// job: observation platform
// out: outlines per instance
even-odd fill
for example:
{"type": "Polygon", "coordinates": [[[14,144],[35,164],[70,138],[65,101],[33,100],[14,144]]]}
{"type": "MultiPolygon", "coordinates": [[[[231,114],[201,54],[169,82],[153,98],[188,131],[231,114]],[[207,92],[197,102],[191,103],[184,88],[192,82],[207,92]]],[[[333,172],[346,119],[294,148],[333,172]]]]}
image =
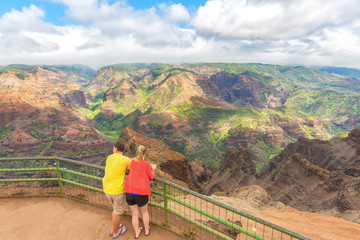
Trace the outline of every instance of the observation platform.
{"type": "MultiPolygon", "coordinates": [[[[0,222],[0,239],[25,239],[30,240],[65,239],[111,239],[108,234],[111,224],[111,207],[102,190],[102,179],[104,175],[104,167],[59,157],[21,157],[17,158],[0,158],[0,222]]],[[[268,240],[290,240],[294,239],[311,240],[309,238],[247,213],[190,190],[168,181],[155,178],[151,183],[152,194],[149,203],[150,222],[152,227],[150,237],[143,235],[141,237],[149,240],[154,239],[170,239],[178,240],[182,239],[199,240],[245,240],[249,239],[268,240]]],[[[128,207],[122,220],[123,224],[128,227],[128,231],[117,239],[133,239],[134,231],[131,226],[130,211],[128,207]]]]}
{"type": "MultiPolygon", "coordinates": [[[[28,240],[87,240],[107,240],[111,239],[108,234],[111,228],[111,211],[88,205],[74,200],[63,198],[0,198],[0,239],[13,240],[25,239],[28,240]]],[[[144,236],[144,231],[139,239],[154,240],[184,240],[185,238],[154,224],[151,224],[151,232],[150,236],[144,236]]],[[[117,239],[124,239],[122,240],[134,239],[134,231],[131,224],[131,216],[124,216],[121,221],[128,229],[126,233],[117,239]]]]}

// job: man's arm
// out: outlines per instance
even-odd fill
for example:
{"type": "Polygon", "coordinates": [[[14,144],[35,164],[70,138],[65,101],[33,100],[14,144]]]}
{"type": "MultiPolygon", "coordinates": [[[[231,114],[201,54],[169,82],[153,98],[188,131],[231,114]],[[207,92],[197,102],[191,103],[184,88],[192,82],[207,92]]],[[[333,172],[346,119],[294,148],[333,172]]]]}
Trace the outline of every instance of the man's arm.
{"type": "Polygon", "coordinates": [[[128,175],[130,171],[130,164],[131,160],[129,158],[126,165],[125,174],[127,174],[128,175]]]}

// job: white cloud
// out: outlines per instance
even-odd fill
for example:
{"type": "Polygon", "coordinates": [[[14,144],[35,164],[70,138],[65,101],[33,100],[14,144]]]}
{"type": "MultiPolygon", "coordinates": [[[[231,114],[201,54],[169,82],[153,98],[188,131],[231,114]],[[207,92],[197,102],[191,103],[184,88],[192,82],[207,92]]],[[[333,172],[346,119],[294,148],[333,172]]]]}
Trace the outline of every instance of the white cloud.
{"type": "Polygon", "coordinates": [[[8,33],[18,33],[22,31],[47,32],[53,30],[51,24],[46,23],[41,19],[45,16],[45,12],[41,9],[32,4],[28,7],[23,7],[21,11],[13,10],[4,14],[0,19],[0,31],[8,33]]]}
{"type": "Polygon", "coordinates": [[[161,62],[170,63],[193,62],[257,62],[278,64],[331,65],[354,66],[360,62],[360,15],[357,0],[344,0],[340,2],[329,0],[287,0],[210,0],[193,15],[181,4],[164,4],[144,10],[136,10],[124,1],[88,0],[50,0],[66,6],[66,17],[77,21],[77,25],[57,26],[44,20],[46,11],[34,5],[24,8],[20,11],[13,10],[0,17],[0,52],[7,55],[0,58],[0,64],[20,63],[33,64],[62,64],[81,63],[97,68],[106,65],[124,62],[161,62]],[[186,28],[182,26],[192,26],[195,28],[186,28]]]}
{"type": "Polygon", "coordinates": [[[189,31],[184,31],[176,25],[176,23],[189,20],[190,16],[185,7],[180,4],[166,5],[161,3],[160,9],[152,8],[145,10],[136,10],[130,6],[126,5],[124,1],[117,1],[111,4],[107,1],[87,0],[80,1],[64,0],[52,0],[57,2],[61,2],[67,6],[67,16],[90,25],[99,29],[102,33],[102,38],[114,38],[127,36],[138,42],[138,44],[150,47],[153,46],[170,45],[182,47],[191,45],[191,39],[189,31]],[[163,11],[164,15],[159,15],[157,10],[163,11]]]}
{"type": "Polygon", "coordinates": [[[360,14],[359,0],[344,0],[340,1],[336,0],[290,0],[286,1],[280,0],[209,0],[204,7],[200,7],[196,15],[192,20],[192,24],[199,33],[208,36],[215,36],[220,38],[235,39],[283,39],[303,37],[324,26],[335,24],[335,25],[347,23],[360,14]]]}
{"type": "Polygon", "coordinates": [[[32,34],[38,34],[49,33],[56,34],[55,28],[50,24],[43,21],[42,19],[45,15],[44,11],[34,5],[30,5],[29,7],[23,7],[21,11],[13,10],[10,12],[4,14],[0,19],[0,31],[1,35],[0,42],[0,52],[4,54],[20,54],[36,52],[45,52],[57,50],[59,46],[55,43],[49,41],[45,38],[41,37],[33,37],[32,34]]]}
{"type": "MultiPolygon", "coordinates": [[[[68,7],[67,8],[65,12],[66,16],[80,21],[83,22],[93,21],[95,19],[103,17],[103,16],[111,11],[111,9],[107,1],[102,1],[98,3],[100,1],[96,0],[75,0],[77,1],[71,0],[49,0],[52,2],[57,3],[61,3],[68,7]]],[[[115,3],[116,6],[119,3],[115,3]]]]}
{"type": "Polygon", "coordinates": [[[170,5],[162,4],[160,5],[160,9],[164,12],[165,18],[168,21],[175,23],[182,22],[186,22],[190,20],[190,15],[188,10],[181,4],[174,4],[170,5]]]}
{"type": "Polygon", "coordinates": [[[85,43],[77,47],[78,50],[82,50],[91,49],[97,48],[102,46],[103,45],[98,42],[89,40],[90,41],[88,41],[85,43]]]}

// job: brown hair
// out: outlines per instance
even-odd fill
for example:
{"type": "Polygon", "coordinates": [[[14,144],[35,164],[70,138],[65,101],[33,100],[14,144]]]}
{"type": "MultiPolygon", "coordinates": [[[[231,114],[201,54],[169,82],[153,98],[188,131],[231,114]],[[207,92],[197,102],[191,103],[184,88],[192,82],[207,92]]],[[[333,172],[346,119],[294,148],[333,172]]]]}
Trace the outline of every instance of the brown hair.
{"type": "Polygon", "coordinates": [[[135,159],[136,161],[140,161],[144,158],[144,154],[145,155],[147,151],[147,147],[146,147],[143,145],[139,145],[137,149],[137,155],[135,159]]]}
{"type": "Polygon", "coordinates": [[[117,150],[117,151],[122,152],[124,152],[125,148],[125,146],[121,141],[120,143],[119,141],[115,143],[114,146],[117,150]]]}

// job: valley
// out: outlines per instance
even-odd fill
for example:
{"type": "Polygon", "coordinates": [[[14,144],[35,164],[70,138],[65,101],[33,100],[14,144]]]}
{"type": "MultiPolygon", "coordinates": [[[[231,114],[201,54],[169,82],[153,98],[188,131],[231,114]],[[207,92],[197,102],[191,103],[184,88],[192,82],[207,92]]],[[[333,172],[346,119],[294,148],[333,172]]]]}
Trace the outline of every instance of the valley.
{"type": "Polygon", "coordinates": [[[325,213],[359,223],[360,219],[358,200],[360,190],[359,173],[360,82],[352,70],[352,76],[344,76],[334,72],[330,73],[311,68],[261,64],[235,64],[213,63],[173,65],[169,64],[121,64],[102,67],[96,71],[82,65],[66,66],[46,66],[12,65],[0,67],[0,157],[41,156],[59,156],[104,166],[106,157],[110,154],[114,140],[124,141],[127,147],[126,154],[133,157],[135,147],[141,144],[150,145],[149,160],[158,163],[160,176],[201,193],[230,197],[238,188],[253,185],[262,187],[274,200],[304,211],[325,213]]]}

